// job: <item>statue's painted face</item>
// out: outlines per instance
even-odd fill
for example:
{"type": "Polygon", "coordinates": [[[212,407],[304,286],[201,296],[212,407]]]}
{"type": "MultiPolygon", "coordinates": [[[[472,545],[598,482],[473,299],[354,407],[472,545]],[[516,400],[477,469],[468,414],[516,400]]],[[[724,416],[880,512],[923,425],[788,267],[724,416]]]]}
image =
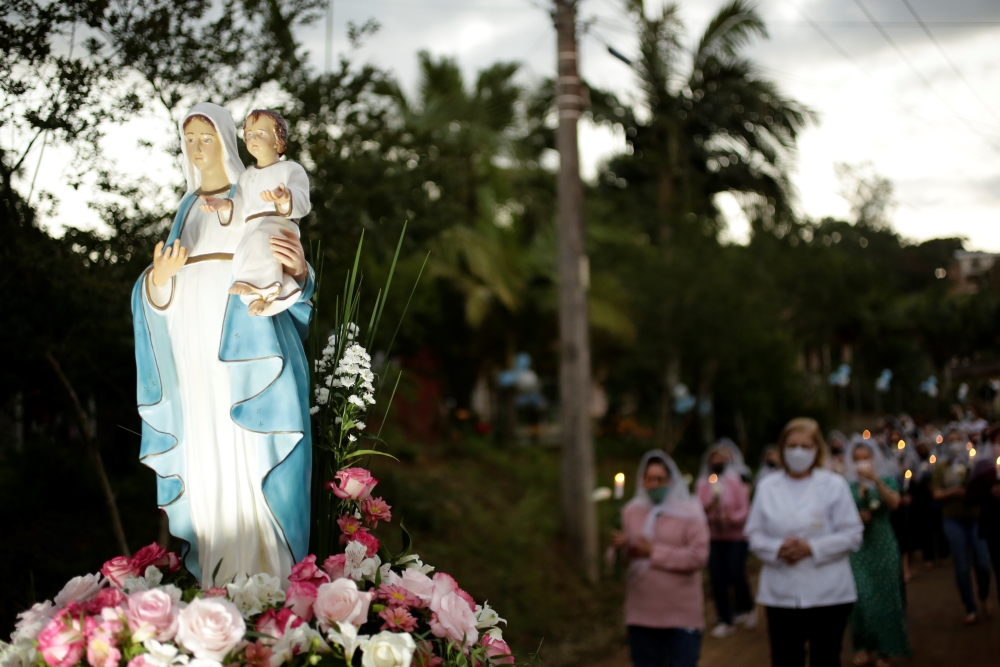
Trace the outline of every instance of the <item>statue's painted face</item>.
{"type": "Polygon", "coordinates": [[[212,171],[223,168],[223,152],[222,143],[215,128],[210,124],[198,118],[193,118],[184,127],[187,154],[193,165],[200,171],[212,171]]]}
{"type": "Polygon", "coordinates": [[[261,115],[254,121],[247,120],[244,130],[244,136],[248,151],[252,154],[259,164],[268,164],[278,159],[278,141],[274,129],[274,123],[271,118],[261,115]]]}

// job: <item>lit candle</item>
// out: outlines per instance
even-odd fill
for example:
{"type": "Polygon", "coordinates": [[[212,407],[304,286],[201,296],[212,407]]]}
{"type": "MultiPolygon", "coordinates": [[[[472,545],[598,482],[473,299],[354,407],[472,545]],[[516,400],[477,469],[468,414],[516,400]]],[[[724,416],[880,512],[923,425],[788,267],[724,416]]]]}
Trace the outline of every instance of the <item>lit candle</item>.
{"type": "Polygon", "coordinates": [[[870,438],[870,431],[866,429],[866,430],[863,431],[863,438],[866,440],[870,438]]]}
{"type": "Polygon", "coordinates": [[[972,459],[976,456],[976,449],[974,448],[970,448],[969,451],[969,458],[972,459]]]}
{"type": "Polygon", "coordinates": [[[905,449],[906,445],[905,441],[901,439],[900,439],[897,444],[897,450],[901,450],[905,449]]]}
{"type": "Polygon", "coordinates": [[[912,475],[912,470],[906,470],[904,474],[904,478],[903,489],[904,493],[908,492],[912,475]]]}
{"type": "Polygon", "coordinates": [[[998,457],[996,461],[996,479],[1000,481],[1000,457],[998,457]]]}
{"type": "Polygon", "coordinates": [[[929,463],[931,464],[935,464],[937,459],[935,455],[931,455],[929,458],[929,463]]]}
{"type": "Polygon", "coordinates": [[[722,493],[721,485],[718,484],[719,479],[718,475],[713,473],[709,477],[708,479],[711,485],[712,494],[716,497],[720,497],[722,493]]]}
{"type": "Polygon", "coordinates": [[[614,489],[613,498],[620,501],[624,496],[625,474],[620,472],[615,475],[614,482],[614,489]]]}

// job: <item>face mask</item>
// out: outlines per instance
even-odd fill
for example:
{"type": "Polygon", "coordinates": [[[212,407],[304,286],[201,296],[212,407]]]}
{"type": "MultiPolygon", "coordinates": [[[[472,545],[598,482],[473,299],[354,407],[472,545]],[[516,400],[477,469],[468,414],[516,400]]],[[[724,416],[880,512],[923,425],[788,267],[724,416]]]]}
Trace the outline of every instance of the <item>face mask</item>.
{"type": "Polygon", "coordinates": [[[669,485],[665,486],[661,486],[652,488],[646,490],[647,494],[653,503],[658,505],[665,499],[669,489],[669,485]]]}
{"type": "Polygon", "coordinates": [[[717,475],[721,475],[725,471],[726,465],[723,463],[718,463],[716,464],[711,464],[710,467],[711,472],[717,475]]]}
{"type": "Polygon", "coordinates": [[[785,462],[789,470],[797,475],[805,472],[810,469],[816,459],[817,449],[807,449],[799,447],[787,447],[784,453],[785,462]]]}

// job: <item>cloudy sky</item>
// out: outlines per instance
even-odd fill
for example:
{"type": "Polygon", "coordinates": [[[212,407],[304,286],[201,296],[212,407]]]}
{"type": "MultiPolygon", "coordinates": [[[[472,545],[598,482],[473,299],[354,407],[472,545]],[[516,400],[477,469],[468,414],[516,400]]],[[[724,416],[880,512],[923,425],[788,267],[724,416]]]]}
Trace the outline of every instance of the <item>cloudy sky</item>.
{"type": "MultiPolygon", "coordinates": [[[[895,183],[898,203],[893,222],[902,235],[914,240],[956,235],[968,238],[967,248],[1000,252],[1000,47],[1000,1],[987,0],[761,0],[757,4],[767,23],[771,38],[750,47],[749,54],[791,95],[819,112],[820,123],[803,134],[795,179],[803,212],[812,217],[847,215],[834,169],[836,162],[869,163],[895,183]],[[907,7],[907,1],[931,33],[930,38],[907,7]],[[888,34],[888,41],[870,17],[888,34]]],[[[411,91],[416,83],[416,52],[423,48],[436,55],[455,56],[471,82],[477,70],[497,61],[521,61],[526,83],[551,75],[555,66],[554,31],[543,0],[334,0],[334,52],[346,48],[346,22],[376,18],[383,27],[355,56],[391,69],[411,91]]],[[[619,0],[582,0],[581,18],[594,20],[581,41],[581,72],[589,82],[631,98],[637,89],[629,67],[606,52],[608,43],[627,55],[636,53],[630,21],[619,0]]],[[[623,138],[585,127],[580,138],[587,177],[603,157],[623,148],[623,138]]],[[[680,5],[690,46],[725,0],[681,0],[680,5]]],[[[317,67],[324,66],[324,21],[299,33],[317,67]]],[[[730,211],[730,237],[736,241],[746,236],[738,214],[730,211]]],[[[64,195],[58,218],[64,221],[75,208],[73,198],[86,195],[64,195]]],[[[38,186],[54,189],[45,179],[58,176],[43,168],[38,186]]],[[[171,165],[154,168],[167,179],[171,165]]],[[[647,11],[655,11],[660,2],[647,0],[647,11]]]]}

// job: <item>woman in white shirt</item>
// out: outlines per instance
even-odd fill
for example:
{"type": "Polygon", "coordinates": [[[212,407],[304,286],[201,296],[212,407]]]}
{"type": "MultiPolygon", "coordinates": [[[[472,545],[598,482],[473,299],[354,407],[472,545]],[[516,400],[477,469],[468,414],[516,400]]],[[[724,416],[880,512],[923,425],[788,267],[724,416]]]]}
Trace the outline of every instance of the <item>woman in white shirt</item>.
{"type": "Polygon", "coordinates": [[[759,483],[745,528],[751,551],[763,562],[756,600],[767,609],[773,667],[803,667],[805,663],[805,646],[808,641],[810,667],[839,667],[844,631],[856,592],[848,555],[862,546],[863,525],[848,485],[842,477],[824,468],[826,448],[817,423],[809,418],[797,418],[789,422],[781,432],[778,445],[784,471],[767,476],[759,483]]]}

